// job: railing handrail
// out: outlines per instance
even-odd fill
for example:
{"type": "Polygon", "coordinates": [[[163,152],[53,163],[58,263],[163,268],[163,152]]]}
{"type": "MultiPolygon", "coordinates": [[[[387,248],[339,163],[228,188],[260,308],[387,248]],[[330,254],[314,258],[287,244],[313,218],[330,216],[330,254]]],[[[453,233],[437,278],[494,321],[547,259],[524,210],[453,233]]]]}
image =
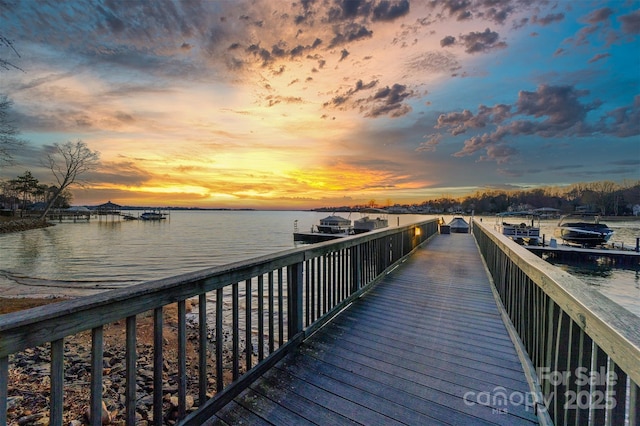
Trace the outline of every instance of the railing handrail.
{"type": "Polygon", "coordinates": [[[204,291],[209,292],[259,275],[334,251],[349,247],[415,227],[436,220],[432,219],[423,222],[375,231],[315,244],[309,246],[285,250],[249,259],[137,284],[123,288],[106,291],[89,297],[80,297],[21,311],[0,315],[0,357],[63,337],[148,311],[159,306],[163,306],[182,299],[193,297],[204,291]],[[62,325],[58,322],[62,317],[78,316],[80,320],[62,325]],[[163,295],[161,303],[150,297],[159,294],[163,295]],[[129,306],[126,311],[120,308],[125,305],[129,306]],[[49,323],[55,323],[55,327],[48,327],[49,323]],[[131,306],[133,300],[141,301],[131,306]],[[99,316],[92,315],[99,310],[99,316]]]}
{"type": "Polygon", "coordinates": [[[587,287],[583,281],[558,268],[551,268],[549,263],[489,227],[481,222],[475,221],[474,227],[479,226],[490,239],[522,270],[592,338],[636,383],[640,383],[640,318],[614,302],[598,291],[587,287]]]}

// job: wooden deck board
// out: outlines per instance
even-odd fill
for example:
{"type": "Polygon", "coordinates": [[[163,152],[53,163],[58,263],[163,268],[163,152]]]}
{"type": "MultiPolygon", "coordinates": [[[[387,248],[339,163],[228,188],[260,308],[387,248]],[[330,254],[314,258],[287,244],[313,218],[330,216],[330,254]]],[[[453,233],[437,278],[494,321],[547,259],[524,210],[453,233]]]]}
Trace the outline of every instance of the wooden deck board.
{"type": "Polygon", "coordinates": [[[517,355],[495,303],[486,273],[472,237],[468,234],[452,234],[438,236],[388,275],[374,288],[332,322],[306,341],[296,353],[287,356],[248,389],[216,414],[216,418],[227,423],[276,424],[481,424],[537,424],[537,418],[531,408],[517,402],[508,406],[483,402],[477,395],[493,396],[500,390],[507,395],[526,396],[529,388],[517,355]]]}

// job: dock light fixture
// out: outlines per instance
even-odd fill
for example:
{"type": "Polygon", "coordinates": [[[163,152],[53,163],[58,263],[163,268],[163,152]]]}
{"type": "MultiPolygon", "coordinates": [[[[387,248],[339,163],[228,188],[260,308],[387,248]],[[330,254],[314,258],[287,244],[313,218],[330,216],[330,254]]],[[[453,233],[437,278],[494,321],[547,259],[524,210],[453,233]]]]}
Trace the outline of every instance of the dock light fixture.
{"type": "Polygon", "coordinates": [[[416,237],[421,235],[421,228],[417,227],[415,229],[414,227],[415,234],[414,232],[414,236],[416,236],[416,237]]]}

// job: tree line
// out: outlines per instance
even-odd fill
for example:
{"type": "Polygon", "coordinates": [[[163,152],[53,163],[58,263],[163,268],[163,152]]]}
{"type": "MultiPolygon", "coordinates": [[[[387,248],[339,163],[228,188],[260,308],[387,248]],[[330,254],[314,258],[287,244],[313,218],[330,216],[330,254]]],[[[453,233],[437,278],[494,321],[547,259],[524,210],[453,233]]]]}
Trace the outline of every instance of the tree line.
{"type": "Polygon", "coordinates": [[[456,199],[449,199],[445,198],[429,201],[429,205],[447,209],[458,206],[464,211],[474,211],[479,214],[486,213],[492,214],[509,211],[525,211],[544,207],[556,209],[563,213],[582,211],[607,215],[634,215],[634,206],[640,205],[640,180],[617,183],[610,181],[601,181],[571,184],[565,187],[544,187],[526,190],[504,191],[490,190],[478,191],[472,195],[456,199]]]}
{"type": "Polygon", "coordinates": [[[523,190],[480,190],[470,195],[459,197],[451,197],[445,196],[415,204],[395,205],[388,199],[383,207],[371,200],[365,205],[334,207],[325,207],[315,210],[328,211],[357,211],[367,207],[401,208],[410,212],[429,213],[443,213],[460,211],[468,213],[483,214],[493,214],[511,211],[529,211],[539,208],[552,208],[563,214],[581,211],[587,213],[596,213],[602,215],[615,216],[640,215],[640,180],[626,180],[620,183],[609,181],[603,181],[576,183],[566,186],[552,186],[523,190]]]}
{"type": "Polygon", "coordinates": [[[457,200],[464,211],[474,211],[479,214],[484,213],[497,213],[509,211],[525,211],[540,208],[551,208],[556,209],[561,213],[569,213],[579,211],[615,216],[636,214],[640,201],[640,180],[617,183],[610,181],[601,181],[571,184],[565,187],[544,187],[526,190],[506,191],[479,191],[474,194],[457,200]]]}

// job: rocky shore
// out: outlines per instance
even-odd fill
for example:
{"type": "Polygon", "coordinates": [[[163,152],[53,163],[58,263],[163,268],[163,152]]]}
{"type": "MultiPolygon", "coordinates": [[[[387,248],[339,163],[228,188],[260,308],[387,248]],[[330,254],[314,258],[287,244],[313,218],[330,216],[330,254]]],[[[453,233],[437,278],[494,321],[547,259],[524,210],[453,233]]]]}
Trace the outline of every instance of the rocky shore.
{"type": "Polygon", "coordinates": [[[44,227],[55,226],[46,220],[40,219],[13,219],[9,220],[0,220],[0,234],[30,230],[31,229],[46,228],[44,227]]]}
{"type": "MultiPolygon", "coordinates": [[[[8,423],[24,425],[49,425],[48,401],[49,397],[50,351],[49,345],[44,345],[10,356],[9,376],[8,423]]],[[[91,332],[85,332],[64,340],[64,424],[76,426],[88,424],[89,389],[91,376],[91,332]]],[[[124,425],[125,403],[125,321],[120,321],[104,327],[103,376],[103,402],[102,425],[124,425]]],[[[136,425],[153,424],[153,319],[151,313],[137,316],[137,384],[136,425]]],[[[175,304],[164,308],[163,347],[163,424],[170,425],[176,423],[178,390],[177,379],[177,309],[175,304]]],[[[187,332],[187,411],[196,409],[198,404],[198,370],[197,329],[190,325],[187,332]]],[[[214,358],[209,356],[208,389],[215,389],[214,358]]],[[[231,361],[227,356],[225,362],[231,361]]]]}
{"type": "MultiPolygon", "coordinates": [[[[49,344],[45,344],[9,356],[7,416],[8,424],[24,426],[49,424],[50,376],[51,353],[49,344]]],[[[63,425],[78,426],[89,424],[88,409],[90,403],[91,357],[91,332],[87,331],[64,339],[64,388],[63,425]]],[[[103,410],[101,424],[106,425],[124,425],[126,380],[125,349],[126,329],[125,320],[104,326],[103,375],[103,410]]],[[[136,425],[145,426],[153,423],[153,316],[149,313],[137,315],[137,342],[136,425]]],[[[164,306],[163,347],[163,415],[162,424],[173,425],[177,422],[178,378],[177,330],[178,326],[177,305],[164,306]]],[[[189,313],[187,329],[187,412],[198,409],[198,345],[197,314],[189,313]]],[[[61,295],[55,298],[19,297],[0,297],[0,315],[59,301],[71,296],[61,295]]],[[[31,219],[9,219],[0,217],[0,234],[54,226],[46,221],[31,219]]],[[[225,333],[223,359],[226,383],[231,382],[231,336],[225,333]]],[[[207,397],[211,397],[216,388],[215,359],[213,355],[208,357],[207,389],[211,390],[207,397]]],[[[210,332],[207,346],[214,347],[216,338],[210,332]]],[[[246,345],[241,337],[240,351],[244,352],[246,345]]],[[[189,302],[186,310],[192,310],[189,302]]]]}

